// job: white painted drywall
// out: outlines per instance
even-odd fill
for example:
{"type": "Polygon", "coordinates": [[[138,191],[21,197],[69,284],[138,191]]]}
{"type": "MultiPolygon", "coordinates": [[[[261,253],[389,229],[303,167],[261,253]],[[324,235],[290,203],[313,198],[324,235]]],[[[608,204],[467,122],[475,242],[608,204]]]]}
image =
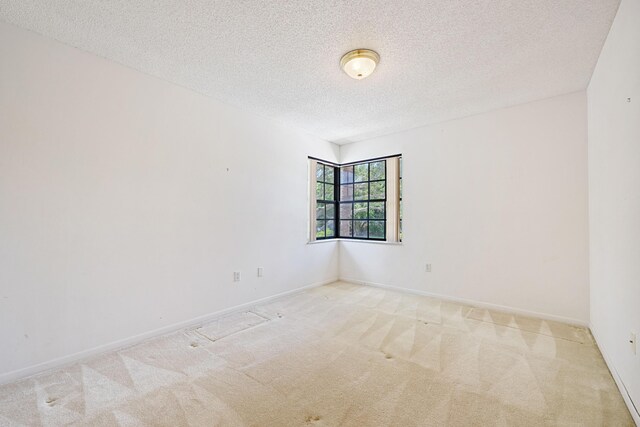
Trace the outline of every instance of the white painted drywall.
{"type": "MultiPolygon", "coordinates": [[[[629,341],[631,331],[640,333],[640,0],[623,0],[611,29],[588,88],[588,117],[590,236],[591,327],[614,375],[619,377],[636,407],[640,410],[640,347],[634,356],[629,341]]],[[[636,411],[636,421],[640,420],[636,411]]]]}
{"type": "Polygon", "coordinates": [[[336,161],[338,147],[266,119],[240,112],[185,89],[0,22],[0,379],[30,372],[18,370],[299,287],[337,278],[336,242],[307,246],[307,154],[336,161]],[[242,282],[232,283],[233,270],[242,271],[242,282]],[[264,267],[264,277],[257,278],[256,267],[264,267]]]}
{"type": "Polygon", "coordinates": [[[586,324],[589,317],[588,272],[587,130],[586,93],[579,92],[357,143],[341,146],[341,161],[346,162],[398,153],[403,153],[404,205],[404,242],[400,246],[340,241],[340,275],[341,279],[380,283],[460,299],[486,303],[586,324]],[[425,263],[432,263],[432,273],[425,272],[425,263]]]}

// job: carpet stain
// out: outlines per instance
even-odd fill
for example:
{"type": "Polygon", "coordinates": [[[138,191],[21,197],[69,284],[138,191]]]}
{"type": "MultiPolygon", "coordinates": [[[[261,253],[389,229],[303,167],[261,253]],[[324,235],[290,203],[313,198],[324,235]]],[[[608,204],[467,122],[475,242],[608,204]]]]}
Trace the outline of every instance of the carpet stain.
{"type": "Polygon", "coordinates": [[[321,420],[321,417],[317,415],[310,415],[305,418],[305,423],[308,424],[312,424],[316,422],[321,420]]]}

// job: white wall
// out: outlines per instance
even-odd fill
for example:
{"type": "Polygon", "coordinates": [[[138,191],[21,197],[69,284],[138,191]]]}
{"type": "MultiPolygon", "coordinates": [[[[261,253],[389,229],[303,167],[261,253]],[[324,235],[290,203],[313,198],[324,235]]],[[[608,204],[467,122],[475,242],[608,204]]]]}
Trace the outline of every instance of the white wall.
{"type": "Polygon", "coordinates": [[[474,116],[341,147],[341,162],[347,162],[402,152],[404,165],[404,243],[400,246],[342,241],[340,249],[340,275],[342,279],[377,283],[462,299],[493,304],[586,324],[589,316],[588,273],[587,155],[586,93],[580,92],[474,116]],[[432,273],[425,273],[426,262],[432,263],[432,273]]]}
{"type": "Polygon", "coordinates": [[[21,369],[168,326],[237,305],[337,277],[337,244],[307,245],[307,155],[338,161],[336,146],[262,118],[243,113],[176,86],[0,22],[0,382],[32,372],[21,369]],[[243,281],[232,283],[232,271],[242,270],[243,281]],[[264,278],[256,278],[256,267],[264,267],[264,278]]]}
{"type": "MultiPolygon", "coordinates": [[[[640,333],[640,0],[623,0],[600,57],[588,89],[589,149],[590,261],[591,305],[591,328],[614,375],[620,380],[633,400],[640,410],[640,345],[637,355],[633,355],[629,340],[631,331],[640,333]]],[[[636,422],[640,422],[640,416],[635,412],[636,422]]]]}

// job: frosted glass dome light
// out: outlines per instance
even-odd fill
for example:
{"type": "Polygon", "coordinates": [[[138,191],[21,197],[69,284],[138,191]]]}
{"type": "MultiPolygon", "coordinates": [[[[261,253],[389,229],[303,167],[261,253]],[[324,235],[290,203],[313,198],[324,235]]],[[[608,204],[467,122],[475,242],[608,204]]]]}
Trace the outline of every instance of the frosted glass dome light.
{"type": "Polygon", "coordinates": [[[361,80],[369,76],[375,70],[376,66],[380,59],[380,56],[375,51],[367,49],[356,49],[345,54],[342,58],[340,62],[341,67],[347,75],[355,79],[361,80]]]}

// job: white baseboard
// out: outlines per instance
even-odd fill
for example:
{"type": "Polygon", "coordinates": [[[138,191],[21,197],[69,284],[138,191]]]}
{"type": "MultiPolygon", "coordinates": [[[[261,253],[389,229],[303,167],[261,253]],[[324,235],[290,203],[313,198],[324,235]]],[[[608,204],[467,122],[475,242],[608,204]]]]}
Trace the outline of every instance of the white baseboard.
{"type": "Polygon", "coordinates": [[[610,372],[623,398],[636,425],[640,427],[640,414],[630,397],[626,388],[611,360],[607,352],[603,346],[598,334],[591,324],[590,329],[592,334],[610,372]]]}
{"type": "Polygon", "coordinates": [[[83,359],[134,345],[146,340],[184,329],[194,328],[225,315],[244,310],[259,304],[264,303],[313,288],[336,282],[337,278],[314,283],[298,288],[235,306],[167,326],[85,350],[24,368],[0,374],[0,385],[24,379],[50,370],[57,369],[73,364],[83,359]]]}
{"type": "Polygon", "coordinates": [[[342,278],[338,279],[345,282],[381,288],[423,296],[431,297],[444,300],[481,308],[489,309],[497,311],[531,317],[560,322],[583,327],[589,327],[588,322],[576,319],[533,311],[506,306],[474,300],[439,294],[421,290],[406,288],[349,278],[342,278]]]}

